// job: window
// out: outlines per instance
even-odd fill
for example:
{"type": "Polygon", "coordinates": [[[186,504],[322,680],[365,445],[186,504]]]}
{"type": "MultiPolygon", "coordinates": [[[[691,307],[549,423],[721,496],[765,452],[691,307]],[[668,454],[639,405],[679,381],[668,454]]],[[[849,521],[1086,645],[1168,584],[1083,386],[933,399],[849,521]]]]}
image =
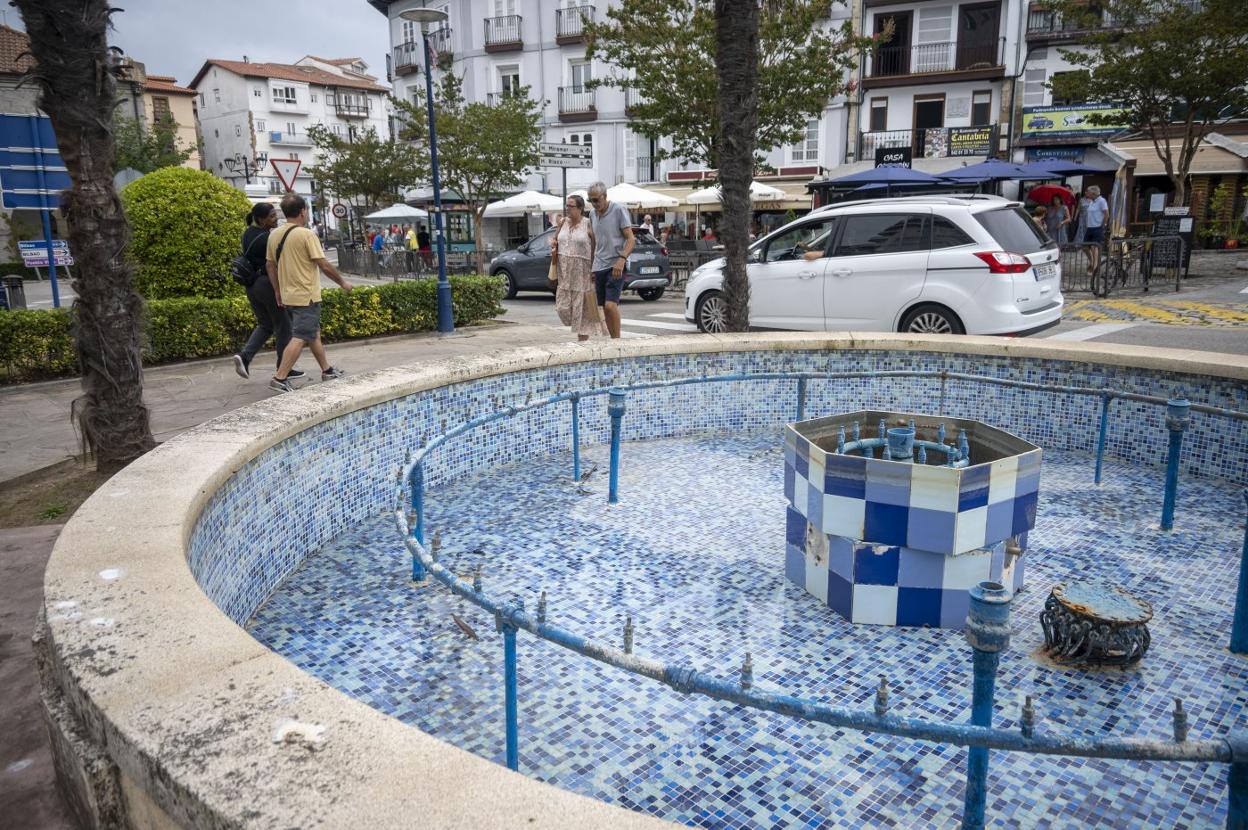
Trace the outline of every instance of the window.
{"type": "Polygon", "coordinates": [[[946,218],[935,216],[933,220],[933,226],[931,244],[932,249],[955,247],[967,244],[972,244],[974,240],[958,227],[946,218]]]}
{"type": "Polygon", "coordinates": [[[266,131],[266,121],[263,119],[256,119],[256,131],[262,133],[266,131]]]}
{"type": "MultiPolygon", "coordinates": [[[[1055,94],[1052,99],[1052,105],[1057,106],[1071,106],[1086,103],[1081,97],[1059,97],[1055,94]]],[[[1075,71],[1054,73],[1049,82],[1051,88],[1058,85],[1059,79],[1068,76],[1077,76],[1081,72],[1077,70],[1075,71]]]]}
{"type": "Polygon", "coordinates": [[[310,93],[310,102],[313,103],[317,103],[318,99],[318,95],[315,93],[310,93]]]}
{"type": "Polygon", "coordinates": [[[518,65],[506,65],[498,68],[499,91],[503,97],[509,97],[515,95],[519,92],[520,84],[520,74],[518,65]]]}
{"type": "Polygon", "coordinates": [[[1003,250],[1024,255],[1036,252],[1056,243],[1050,243],[1031,218],[1020,207],[995,209],[975,214],[976,220],[988,231],[1003,250]]]}
{"type": "Polygon", "coordinates": [[[200,108],[204,108],[206,104],[205,95],[201,92],[198,97],[199,97],[199,104],[200,108]]]}
{"type": "Polygon", "coordinates": [[[516,4],[515,0],[494,0],[493,4],[494,12],[494,16],[516,15],[516,4]]]}
{"type": "Polygon", "coordinates": [[[235,132],[237,137],[241,137],[242,132],[241,125],[237,124],[235,126],[235,132]]]}
{"type": "Polygon", "coordinates": [[[221,103],[221,96],[219,88],[213,88],[214,103],[219,104],[221,103]]]}
{"type": "Polygon", "coordinates": [[[258,98],[262,97],[262,92],[260,89],[256,88],[257,89],[253,89],[253,97],[257,97],[258,98]]]}
{"type": "Polygon", "coordinates": [[[299,160],[299,154],[296,152],[290,152],[289,155],[289,159],[294,160],[299,160]]]}
{"type": "Polygon", "coordinates": [[[295,135],[296,131],[296,126],[294,122],[287,122],[285,126],[287,135],[291,136],[295,135]]]}
{"type": "Polygon", "coordinates": [[[293,86],[273,86],[272,91],[273,103],[293,105],[297,103],[296,90],[293,86]]]}
{"type": "Polygon", "coordinates": [[[792,229],[769,241],[764,250],[760,250],[759,259],[767,263],[803,259],[815,259],[827,255],[836,219],[829,217],[822,220],[804,224],[792,229]]]}
{"type": "Polygon", "coordinates": [[[872,214],[845,217],[843,232],[836,251],[836,256],[854,256],[926,250],[922,216],[898,214],[872,214]]]}
{"type": "Polygon", "coordinates": [[[332,131],[337,137],[342,135],[342,124],[333,124],[332,127],[332,131]]]}
{"type": "Polygon", "coordinates": [[[819,120],[808,120],[805,129],[803,137],[790,148],[791,159],[795,162],[804,161],[817,161],[819,149],[819,120]]]}
{"type": "Polygon", "coordinates": [[[587,91],[586,85],[592,78],[592,64],[587,61],[570,61],[570,86],[573,92],[582,92],[587,91]]]}
{"type": "Polygon", "coordinates": [[[626,128],[623,137],[623,163],[625,171],[632,171],[637,165],[637,137],[634,132],[626,128]]]}
{"type": "Polygon", "coordinates": [[[152,103],[153,121],[157,123],[173,122],[168,97],[152,97],[152,103]]]}
{"type": "Polygon", "coordinates": [[[416,23],[412,21],[403,20],[401,32],[402,34],[402,43],[415,43],[418,39],[418,33],[416,23]]]}
{"type": "Polygon", "coordinates": [[[886,97],[871,98],[870,105],[870,122],[869,129],[873,132],[883,131],[887,130],[887,122],[888,100],[886,97]]]}
{"type": "Polygon", "coordinates": [[[971,111],[971,126],[988,126],[991,122],[991,103],[992,95],[991,91],[977,91],[973,93],[971,111]]]}

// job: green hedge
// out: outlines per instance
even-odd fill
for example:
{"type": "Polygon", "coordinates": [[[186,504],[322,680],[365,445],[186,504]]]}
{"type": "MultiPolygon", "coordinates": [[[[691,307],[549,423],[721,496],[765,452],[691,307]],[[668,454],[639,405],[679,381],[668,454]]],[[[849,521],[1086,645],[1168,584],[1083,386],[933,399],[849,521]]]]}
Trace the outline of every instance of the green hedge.
{"type": "MultiPolygon", "coordinates": [[[[232,354],[243,345],[255,322],[245,297],[219,299],[191,298],[152,300],[146,302],[144,362],[154,364],[232,354]]],[[[329,342],[407,332],[430,331],[436,329],[436,280],[429,279],[358,288],[349,293],[334,288],[323,291],[322,336],[329,342]]],[[[0,365],[4,373],[2,380],[9,383],[77,375],[78,370],[72,335],[72,312],[69,308],[0,312],[0,365]]],[[[488,276],[451,276],[454,322],[459,327],[503,314],[501,280],[488,276]]]]}
{"type": "MultiPolygon", "coordinates": [[[[33,269],[27,268],[22,260],[17,260],[8,262],[0,262],[0,276],[11,275],[21,276],[25,279],[39,279],[39,274],[33,269]]],[[[64,269],[58,269],[58,279],[63,279],[64,269]]],[[[47,279],[46,269],[44,269],[43,279],[47,279]]]]}

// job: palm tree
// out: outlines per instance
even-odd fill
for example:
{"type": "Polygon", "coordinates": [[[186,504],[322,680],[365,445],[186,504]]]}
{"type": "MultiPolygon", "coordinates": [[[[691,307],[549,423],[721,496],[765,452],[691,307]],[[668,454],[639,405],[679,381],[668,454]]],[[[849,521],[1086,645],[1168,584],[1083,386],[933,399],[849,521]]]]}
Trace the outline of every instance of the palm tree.
{"type": "Polygon", "coordinates": [[[132,271],[124,256],[130,232],[113,180],[114,140],[112,133],[116,81],[106,36],[113,10],[105,0],[13,0],[24,20],[35,64],[32,74],[40,90],[40,108],[50,116],[62,157],[72,179],[72,187],[62,195],[62,210],[70,227],[69,240],[79,268],[75,288],[75,343],[82,374],[83,395],[73,405],[86,449],[94,453],[98,470],[116,470],[155,446],[142,394],[141,327],[142,300],[134,289],[132,271]]]}
{"type": "Polygon", "coordinates": [[[719,237],[723,239],[726,260],[723,284],[726,306],[726,328],[731,331],[747,331],[749,323],[749,286],[746,268],[750,214],[749,185],[753,177],[758,105],[757,91],[758,71],[758,35],[759,13],[758,0],[715,0],[716,36],[716,64],[719,110],[721,114],[718,142],[718,180],[722,194],[722,229],[719,237]]]}

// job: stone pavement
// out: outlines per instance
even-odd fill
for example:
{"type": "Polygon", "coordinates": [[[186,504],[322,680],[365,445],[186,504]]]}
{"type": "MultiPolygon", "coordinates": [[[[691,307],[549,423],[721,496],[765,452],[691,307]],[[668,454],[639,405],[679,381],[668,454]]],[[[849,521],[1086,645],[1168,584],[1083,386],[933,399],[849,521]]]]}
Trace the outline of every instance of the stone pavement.
{"type": "MultiPolygon", "coordinates": [[[[150,411],[153,433],[159,442],[223,413],[276,394],[267,385],[275,359],[272,352],[263,352],[254,359],[251,380],[238,378],[228,357],[145,369],[144,397],[150,411]]],[[[6,427],[0,431],[0,482],[59,462],[79,454],[78,437],[70,416],[71,403],[81,392],[76,378],[0,389],[0,418],[6,427]]],[[[330,360],[353,375],[390,366],[439,360],[456,356],[572,340],[568,331],[549,326],[490,323],[464,328],[448,338],[429,333],[382,338],[327,345],[330,360]]],[[[306,351],[299,364],[313,379],[308,383],[319,383],[316,363],[306,351]]]]}

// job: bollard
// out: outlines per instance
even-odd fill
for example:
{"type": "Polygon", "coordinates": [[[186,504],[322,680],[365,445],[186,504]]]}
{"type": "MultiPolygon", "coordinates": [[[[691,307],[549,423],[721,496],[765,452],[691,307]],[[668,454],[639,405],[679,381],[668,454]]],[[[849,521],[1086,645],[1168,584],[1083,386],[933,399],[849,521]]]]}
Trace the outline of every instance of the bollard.
{"type": "MultiPolygon", "coordinates": [[[[965,635],[973,650],[973,687],[971,724],[990,728],[992,720],[995,680],[1000,658],[1000,652],[1008,648],[1010,638],[1009,621],[1010,593],[1003,585],[993,582],[981,582],[970,589],[970,608],[966,623],[965,635]]],[[[988,748],[972,746],[968,751],[967,783],[962,824],[963,830],[982,830],[985,825],[985,810],[987,791],[988,748]]]]}
{"type": "MultiPolygon", "coordinates": [[[[1233,653],[1242,654],[1248,653],[1248,523],[1246,521],[1244,541],[1242,550],[1236,599],[1231,638],[1230,649],[1233,653]]],[[[1244,497],[1248,504],[1248,490],[1244,490],[1244,497]]]]}
{"type": "Polygon", "coordinates": [[[1102,471],[1104,454],[1107,436],[1108,415],[1112,397],[1108,392],[1102,392],[1102,403],[1099,426],[1099,432],[1096,453],[1094,483],[1100,485],[1102,478],[1102,471]]]}
{"type": "Polygon", "coordinates": [[[1166,427],[1170,431],[1161,526],[1161,530],[1171,530],[1173,525],[1179,474],[1179,465],[1184,431],[1190,423],[1190,404],[1186,399],[1177,398],[1167,401],[1166,427]]]}
{"type": "Polygon", "coordinates": [[[625,390],[618,387],[613,387],[609,391],[608,412],[611,422],[610,449],[609,496],[609,503],[613,504],[618,503],[618,481],[620,454],[621,430],[621,424],[625,409],[625,390]]]}
{"type": "Polygon", "coordinates": [[[573,461],[573,482],[580,482],[579,426],[579,395],[573,395],[570,401],[571,405],[571,433],[573,461]]]}
{"type": "MultiPolygon", "coordinates": [[[[424,489],[423,462],[414,465],[410,478],[410,487],[411,509],[415,517],[415,521],[411,523],[412,536],[419,544],[424,545],[424,509],[423,505],[424,489]]],[[[412,582],[422,582],[425,577],[425,570],[423,564],[417,555],[413,553],[412,558],[412,582]]]]}
{"type": "Polygon", "coordinates": [[[807,377],[799,377],[797,389],[797,402],[796,421],[804,420],[806,402],[807,388],[807,377]]]}

